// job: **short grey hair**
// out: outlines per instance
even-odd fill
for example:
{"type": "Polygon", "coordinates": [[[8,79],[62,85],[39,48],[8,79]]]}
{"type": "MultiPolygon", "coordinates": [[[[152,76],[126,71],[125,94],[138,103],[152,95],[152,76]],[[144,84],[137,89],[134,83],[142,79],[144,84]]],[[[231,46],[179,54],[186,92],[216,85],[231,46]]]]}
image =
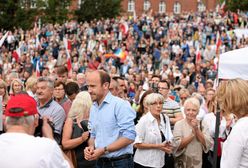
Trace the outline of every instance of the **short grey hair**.
{"type": "Polygon", "coordinates": [[[184,108],[187,104],[191,103],[193,106],[197,107],[199,113],[200,106],[200,102],[199,99],[198,99],[195,97],[191,97],[187,99],[186,100],[184,103],[184,108]]]}
{"type": "Polygon", "coordinates": [[[162,95],[159,93],[150,93],[152,94],[148,94],[145,98],[145,103],[148,105],[150,105],[159,101],[162,102],[164,102],[164,98],[163,95],[162,95]]]}
{"type": "Polygon", "coordinates": [[[42,82],[47,82],[47,86],[52,89],[54,89],[54,81],[51,79],[47,77],[39,77],[37,81],[37,83],[42,82]]]}
{"type": "Polygon", "coordinates": [[[36,116],[38,119],[38,116],[36,115],[29,115],[31,116],[17,117],[13,117],[7,116],[5,121],[8,128],[9,127],[16,125],[27,127],[31,127],[29,126],[34,123],[36,116]]]}
{"type": "Polygon", "coordinates": [[[85,74],[81,73],[78,73],[77,76],[77,81],[78,79],[78,78],[83,77],[81,78],[85,78],[85,74]]]}

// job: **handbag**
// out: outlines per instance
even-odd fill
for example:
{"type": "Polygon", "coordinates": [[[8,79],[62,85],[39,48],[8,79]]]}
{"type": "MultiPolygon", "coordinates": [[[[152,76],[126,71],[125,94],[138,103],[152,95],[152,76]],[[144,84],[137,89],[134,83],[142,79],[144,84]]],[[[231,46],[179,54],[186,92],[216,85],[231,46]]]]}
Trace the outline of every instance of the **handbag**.
{"type": "MultiPolygon", "coordinates": [[[[172,154],[169,154],[165,153],[165,166],[164,167],[174,168],[174,161],[175,163],[174,158],[172,154]]],[[[164,114],[162,114],[163,120],[166,127],[166,120],[164,114]]],[[[162,139],[166,140],[165,139],[165,136],[163,134],[161,130],[162,139]]]]}

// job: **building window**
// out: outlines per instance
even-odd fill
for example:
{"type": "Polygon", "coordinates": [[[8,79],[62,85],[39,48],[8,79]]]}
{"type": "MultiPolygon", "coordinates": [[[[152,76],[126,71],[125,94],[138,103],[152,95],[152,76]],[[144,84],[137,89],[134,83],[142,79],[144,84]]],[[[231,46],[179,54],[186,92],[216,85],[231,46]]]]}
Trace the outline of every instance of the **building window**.
{"type": "Polygon", "coordinates": [[[30,4],[30,8],[36,8],[37,7],[36,4],[36,0],[31,0],[30,4]]]}
{"type": "Polygon", "coordinates": [[[135,6],[134,0],[129,0],[128,3],[128,12],[133,12],[134,10],[134,4],[135,6]]]}
{"type": "Polygon", "coordinates": [[[151,5],[149,0],[145,0],[144,3],[144,11],[148,11],[150,9],[151,5]]]}
{"type": "Polygon", "coordinates": [[[80,9],[81,8],[82,0],[78,0],[78,9],[80,9]]]}
{"type": "Polygon", "coordinates": [[[166,6],[165,2],[160,2],[159,5],[159,13],[165,13],[166,11],[166,6]]]}
{"type": "Polygon", "coordinates": [[[204,12],[206,9],[206,7],[203,2],[199,2],[198,5],[198,11],[200,12],[204,12]]]}
{"type": "Polygon", "coordinates": [[[181,12],[181,4],[179,2],[175,2],[177,3],[174,3],[174,7],[173,10],[175,14],[180,14],[181,12]]]}

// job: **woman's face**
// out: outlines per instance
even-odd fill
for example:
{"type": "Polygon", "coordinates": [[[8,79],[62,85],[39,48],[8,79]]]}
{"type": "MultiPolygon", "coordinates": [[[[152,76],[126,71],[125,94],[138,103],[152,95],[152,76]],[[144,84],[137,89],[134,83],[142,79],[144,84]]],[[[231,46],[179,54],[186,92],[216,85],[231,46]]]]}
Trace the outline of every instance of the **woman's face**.
{"type": "Polygon", "coordinates": [[[0,89],[0,96],[4,96],[5,94],[5,88],[1,86],[0,89]]]}
{"type": "Polygon", "coordinates": [[[207,101],[211,101],[213,98],[215,94],[215,92],[211,90],[209,91],[208,91],[206,95],[206,99],[207,101]]]}
{"type": "Polygon", "coordinates": [[[151,114],[155,117],[161,116],[160,115],[160,114],[162,110],[163,106],[163,102],[161,101],[157,101],[149,105],[149,107],[151,114]]]}
{"type": "Polygon", "coordinates": [[[13,84],[13,90],[14,94],[20,93],[22,89],[22,85],[18,82],[16,80],[13,84]]]}
{"type": "Polygon", "coordinates": [[[190,103],[185,104],[184,108],[184,112],[186,116],[186,119],[189,120],[196,119],[197,113],[198,115],[199,110],[196,106],[189,102],[190,103]]]}

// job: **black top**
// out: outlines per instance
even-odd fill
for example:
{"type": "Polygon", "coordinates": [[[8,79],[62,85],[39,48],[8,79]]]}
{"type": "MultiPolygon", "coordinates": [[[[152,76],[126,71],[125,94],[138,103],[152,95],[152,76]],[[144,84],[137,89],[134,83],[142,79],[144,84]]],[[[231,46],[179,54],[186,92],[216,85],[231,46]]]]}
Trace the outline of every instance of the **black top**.
{"type": "MultiPolygon", "coordinates": [[[[84,150],[88,145],[86,140],[85,142],[84,142],[75,148],[74,149],[76,155],[77,163],[77,167],[79,168],[83,167],[84,168],[94,168],[95,166],[95,161],[89,161],[85,160],[84,155],[84,150]]],[[[85,133],[83,132],[88,131],[87,126],[88,122],[87,121],[83,121],[81,122],[82,128],[80,128],[76,122],[77,121],[73,121],[73,126],[72,139],[76,138],[81,137],[82,133],[85,133]]]]}

